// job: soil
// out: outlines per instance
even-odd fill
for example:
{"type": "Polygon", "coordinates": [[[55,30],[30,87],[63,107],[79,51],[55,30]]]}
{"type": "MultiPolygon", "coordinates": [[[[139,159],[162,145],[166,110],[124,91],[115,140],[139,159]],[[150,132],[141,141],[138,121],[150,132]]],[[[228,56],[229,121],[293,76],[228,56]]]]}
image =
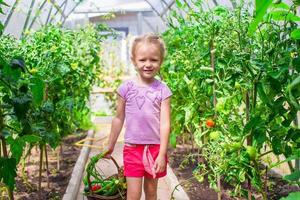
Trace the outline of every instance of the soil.
{"type": "MultiPolygon", "coordinates": [[[[180,182],[183,188],[189,196],[191,200],[217,200],[217,194],[214,190],[209,187],[209,183],[206,177],[201,184],[197,179],[193,178],[192,171],[196,168],[198,163],[205,161],[201,157],[192,159],[192,156],[187,159],[188,155],[198,153],[196,149],[192,151],[190,147],[186,146],[178,145],[177,149],[169,149],[169,156],[170,154],[169,163],[180,182]]],[[[300,191],[299,187],[290,185],[278,176],[269,174],[268,179],[269,184],[272,185],[271,189],[267,192],[267,200],[278,200],[282,197],[286,196],[291,192],[300,191]]],[[[221,181],[222,193],[221,200],[241,200],[246,198],[231,197],[229,193],[233,188],[228,184],[221,181]]],[[[253,195],[256,200],[260,200],[262,199],[260,194],[254,192],[253,195]]]]}
{"type": "MultiPolygon", "coordinates": [[[[42,173],[42,182],[41,199],[57,200],[62,199],[69,182],[74,167],[78,157],[80,153],[81,148],[74,145],[74,143],[86,137],[86,133],[82,133],[70,136],[64,138],[61,147],[58,147],[56,151],[53,150],[49,147],[47,147],[48,156],[49,174],[49,188],[47,185],[47,173],[46,166],[44,163],[44,169],[42,173]],[[60,152],[60,168],[58,171],[57,159],[57,155],[58,149],[60,152]]],[[[25,172],[27,180],[21,178],[22,176],[22,164],[19,165],[18,170],[18,175],[16,181],[16,190],[14,191],[14,195],[15,199],[22,200],[38,200],[39,198],[38,184],[39,180],[39,156],[40,156],[38,148],[33,148],[30,155],[30,158],[26,159],[26,163],[25,172]]]]}

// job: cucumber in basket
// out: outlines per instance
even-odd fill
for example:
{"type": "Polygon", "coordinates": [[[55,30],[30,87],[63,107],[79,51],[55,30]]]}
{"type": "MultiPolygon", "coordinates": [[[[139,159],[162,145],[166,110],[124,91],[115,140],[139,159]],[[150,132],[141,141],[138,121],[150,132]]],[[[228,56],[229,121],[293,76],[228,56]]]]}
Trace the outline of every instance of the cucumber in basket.
{"type": "Polygon", "coordinates": [[[117,168],[118,172],[118,173],[111,176],[107,178],[103,177],[97,170],[96,166],[97,162],[101,159],[108,159],[104,157],[106,153],[107,152],[103,152],[101,153],[96,155],[90,158],[89,162],[86,168],[86,174],[83,179],[84,184],[85,186],[84,190],[84,194],[88,197],[88,199],[94,200],[99,199],[107,199],[109,196],[109,199],[125,199],[126,193],[126,180],[123,174],[123,169],[119,167],[117,163],[113,157],[110,158],[113,162],[117,168]]]}

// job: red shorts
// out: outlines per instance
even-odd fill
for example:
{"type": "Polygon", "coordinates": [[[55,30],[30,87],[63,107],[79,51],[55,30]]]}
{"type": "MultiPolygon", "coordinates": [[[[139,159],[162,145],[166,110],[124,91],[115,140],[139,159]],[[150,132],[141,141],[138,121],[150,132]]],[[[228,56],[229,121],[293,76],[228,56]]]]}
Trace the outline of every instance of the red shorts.
{"type": "MultiPolygon", "coordinates": [[[[147,145],[139,144],[126,144],[124,145],[123,154],[124,174],[124,176],[129,177],[140,177],[153,178],[151,174],[148,173],[145,169],[143,162],[143,157],[144,149],[147,145]]],[[[159,153],[160,145],[158,144],[153,144],[149,145],[149,150],[154,160],[155,161],[159,153]]],[[[164,176],[167,174],[167,170],[165,168],[165,171],[156,174],[156,178],[159,178],[164,176]]],[[[167,155],[166,157],[166,162],[167,160],[167,155]]]]}

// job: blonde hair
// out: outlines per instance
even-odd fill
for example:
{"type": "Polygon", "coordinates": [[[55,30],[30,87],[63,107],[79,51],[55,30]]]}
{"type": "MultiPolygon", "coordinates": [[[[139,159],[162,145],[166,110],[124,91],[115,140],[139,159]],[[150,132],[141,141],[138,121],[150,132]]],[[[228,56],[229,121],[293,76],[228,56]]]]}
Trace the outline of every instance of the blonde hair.
{"type": "Polygon", "coordinates": [[[146,34],[136,37],[133,41],[131,51],[131,57],[134,58],[135,58],[135,52],[138,44],[141,43],[145,43],[157,45],[159,47],[160,53],[161,62],[163,62],[166,52],[165,44],[161,37],[158,36],[158,35],[151,33],[150,34],[146,34]]]}

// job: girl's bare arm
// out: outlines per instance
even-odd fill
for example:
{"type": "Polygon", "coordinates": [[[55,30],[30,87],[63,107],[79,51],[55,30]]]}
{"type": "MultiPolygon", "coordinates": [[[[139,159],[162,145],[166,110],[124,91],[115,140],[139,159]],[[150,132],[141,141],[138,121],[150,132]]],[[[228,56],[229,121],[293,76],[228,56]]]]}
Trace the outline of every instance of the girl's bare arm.
{"type": "Polygon", "coordinates": [[[108,151],[107,155],[110,155],[113,151],[118,138],[123,126],[124,121],[125,117],[125,100],[121,97],[118,95],[117,101],[117,105],[116,114],[112,121],[111,129],[109,138],[108,143],[108,151]]]}
{"type": "Polygon", "coordinates": [[[165,156],[167,152],[168,145],[171,128],[170,129],[171,124],[170,119],[171,112],[170,103],[170,98],[168,98],[163,101],[162,100],[161,107],[160,126],[160,149],[159,154],[163,156],[165,156]]]}

